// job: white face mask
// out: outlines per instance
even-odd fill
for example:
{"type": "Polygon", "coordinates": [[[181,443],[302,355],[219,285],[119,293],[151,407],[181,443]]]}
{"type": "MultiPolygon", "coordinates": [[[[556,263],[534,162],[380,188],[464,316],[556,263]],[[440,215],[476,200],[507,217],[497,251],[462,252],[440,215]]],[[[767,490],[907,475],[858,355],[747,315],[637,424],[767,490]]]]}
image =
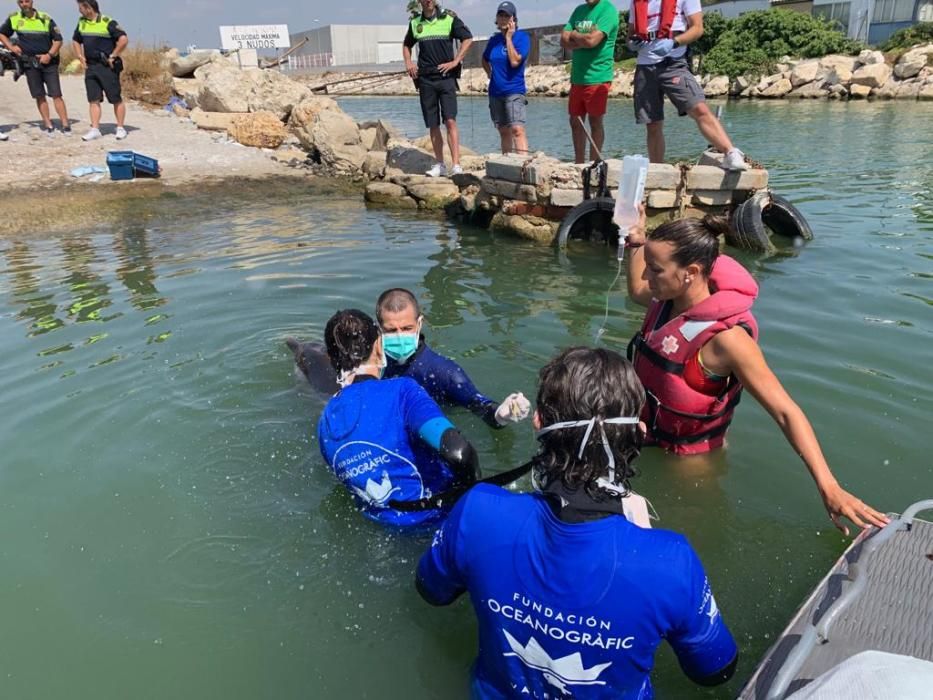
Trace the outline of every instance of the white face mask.
{"type": "Polygon", "coordinates": [[[551,431],[574,428],[586,427],[578,452],[578,459],[583,459],[583,454],[595,427],[599,426],[601,441],[605,451],[609,465],[608,479],[601,477],[596,481],[600,486],[614,492],[625,491],[616,484],[615,471],[616,463],[605,432],[604,424],[637,425],[640,421],[640,417],[623,417],[600,419],[595,417],[587,420],[560,422],[544,427],[535,434],[537,438],[551,431]]]}

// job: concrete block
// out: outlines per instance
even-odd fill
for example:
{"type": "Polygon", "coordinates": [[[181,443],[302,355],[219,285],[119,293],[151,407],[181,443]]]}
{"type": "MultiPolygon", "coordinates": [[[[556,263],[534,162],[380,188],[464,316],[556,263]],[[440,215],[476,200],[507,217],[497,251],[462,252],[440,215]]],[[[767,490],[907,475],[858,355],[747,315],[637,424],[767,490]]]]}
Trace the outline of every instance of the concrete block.
{"type": "Polygon", "coordinates": [[[672,190],[677,189],[680,181],[680,171],[678,167],[668,164],[650,163],[646,183],[646,190],[653,190],[657,189],[666,190],[672,190]]]}
{"type": "Polygon", "coordinates": [[[733,199],[733,194],[732,190],[697,190],[693,192],[692,201],[695,204],[705,206],[724,206],[730,204],[733,199]]]}
{"type": "Polygon", "coordinates": [[[687,190],[741,190],[762,189],[766,187],[768,182],[768,172],[760,169],[752,169],[744,171],[727,171],[712,165],[698,165],[690,169],[687,178],[687,190]]]}
{"type": "Polygon", "coordinates": [[[647,198],[647,208],[666,209],[677,206],[677,192],[672,190],[655,190],[648,193],[647,198]]]}
{"type": "Polygon", "coordinates": [[[537,185],[539,181],[538,175],[533,164],[526,165],[528,159],[522,156],[508,155],[500,155],[486,161],[486,172],[488,177],[499,180],[515,183],[530,185],[537,185]]]}
{"type": "Polygon", "coordinates": [[[228,131],[232,129],[234,120],[238,117],[243,116],[248,113],[236,113],[208,112],[196,107],[190,114],[190,117],[197,127],[205,130],[228,131]]]}
{"type": "Polygon", "coordinates": [[[550,200],[552,206],[565,207],[573,207],[579,205],[583,200],[583,194],[582,190],[576,189],[551,189],[550,200]]]}
{"type": "Polygon", "coordinates": [[[534,186],[529,184],[522,184],[490,177],[487,162],[487,177],[483,178],[481,185],[482,190],[487,193],[493,195],[497,195],[505,198],[523,201],[531,203],[537,203],[537,192],[534,186]]]}

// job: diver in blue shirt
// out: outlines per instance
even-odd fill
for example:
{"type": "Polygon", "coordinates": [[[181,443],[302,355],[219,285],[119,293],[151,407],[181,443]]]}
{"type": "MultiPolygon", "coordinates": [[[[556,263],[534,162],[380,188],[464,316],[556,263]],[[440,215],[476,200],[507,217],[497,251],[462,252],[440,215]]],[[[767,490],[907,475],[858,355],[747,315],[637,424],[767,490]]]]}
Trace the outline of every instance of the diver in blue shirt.
{"type": "Polygon", "coordinates": [[[466,591],[470,596],[479,624],[479,655],[472,672],[473,698],[604,698],[644,700],[654,697],[649,675],[658,646],[664,638],[673,648],[686,675],[700,685],[717,685],[731,678],[737,662],[737,646],[724,622],[699,559],[683,535],[649,528],[646,501],[629,489],[644,426],[638,420],[646,395],[629,361],[605,349],[573,348],[560,354],[541,370],[534,422],[540,445],[533,472],[539,492],[520,495],[481,483],[459,500],[419,563],[416,582],[422,597],[433,605],[448,605],[466,591]]]}
{"type": "Polygon", "coordinates": [[[388,363],[385,377],[407,376],[418,382],[438,403],[462,406],[479,416],[489,425],[496,428],[525,419],[529,415],[530,404],[521,392],[512,393],[500,404],[480,392],[462,367],[452,360],[436,353],[428,346],[421,332],[424,318],[417,298],[408,289],[394,288],[383,292],[377,302],[376,314],[383,336],[388,363]]]}
{"type": "Polygon", "coordinates": [[[326,405],[318,423],[317,433],[322,455],[337,477],[353,495],[364,515],[381,523],[396,526],[410,526],[438,520],[445,512],[438,508],[408,512],[396,510],[391,503],[423,500],[458,485],[475,482],[478,466],[477,456],[473,447],[450,422],[422,387],[409,378],[380,380],[386,365],[382,339],[374,321],[363,312],[352,309],[338,312],[330,319],[325,329],[326,350],[342,387],[326,405]]]}

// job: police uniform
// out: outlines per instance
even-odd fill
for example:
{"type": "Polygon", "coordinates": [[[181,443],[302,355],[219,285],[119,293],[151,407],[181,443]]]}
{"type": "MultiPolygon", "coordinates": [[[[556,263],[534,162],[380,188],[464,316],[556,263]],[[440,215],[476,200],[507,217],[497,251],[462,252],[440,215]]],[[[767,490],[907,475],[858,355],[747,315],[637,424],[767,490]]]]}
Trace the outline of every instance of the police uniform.
{"type": "Polygon", "coordinates": [[[73,37],[73,41],[82,45],[87,64],[85,81],[88,103],[102,102],[104,93],[111,104],[118,104],[123,101],[118,69],[112,68],[108,61],[116,47],[117,39],[127,35],[115,20],[99,13],[95,21],[81,17],[73,37]]]}
{"type": "Polygon", "coordinates": [[[452,40],[464,41],[472,38],[471,32],[455,14],[449,11],[436,10],[434,16],[428,20],[421,13],[412,18],[403,43],[408,49],[418,46],[418,87],[423,118],[427,128],[440,126],[442,116],[444,121],[455,119],[457,115],[457,83],[461,70],[460,65],[452,72],[443,75],[438,69],[439,65],[453,61],[455,56],[452,40]]]}
{"type": "MultiPolygon", "coordinates": [[[[60,30],[52,18],[46,13],[35,10],[30,18],[22,11],[13,12],[0,27],[0,33],[9,39],[15,34],[24,58],[31,59],[44,54],[49,54],[54,43],[63,41],[60,30]]],[[[45,97],[60,98],[62,94],[59,75],[59,58],[56,54],[47,65],[36,65],[33,60],[27,67],[25,73],[32,97],[37,99],[45,97]]]]}

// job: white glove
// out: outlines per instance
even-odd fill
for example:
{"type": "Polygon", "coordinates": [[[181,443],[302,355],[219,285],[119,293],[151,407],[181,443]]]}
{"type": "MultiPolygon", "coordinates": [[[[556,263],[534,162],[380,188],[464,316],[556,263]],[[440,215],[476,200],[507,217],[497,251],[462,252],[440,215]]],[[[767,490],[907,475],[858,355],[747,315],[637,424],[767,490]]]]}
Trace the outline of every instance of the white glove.
{"type": "Polygon", "coordinates": [[[518,422],[528,417],[531,408],[530,403],[520,391],[509,395],[499,406],[496,411],[495,416],[500,425],[504,425],[508,422],[518,422]]]}

